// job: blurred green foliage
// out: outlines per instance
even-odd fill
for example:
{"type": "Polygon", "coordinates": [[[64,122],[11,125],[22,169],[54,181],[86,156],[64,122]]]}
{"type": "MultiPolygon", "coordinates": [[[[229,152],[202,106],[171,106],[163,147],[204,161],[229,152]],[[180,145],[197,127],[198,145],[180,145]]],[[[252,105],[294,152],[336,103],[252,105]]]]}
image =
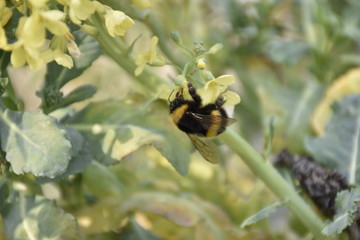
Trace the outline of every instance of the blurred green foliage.
{"type": "MultiPolygon", "coordinates": [[[[267,157],[285,148],[296,153],[310,152],[321,161],[331,147],[326,139],[308,140],[318,133],[313,130],[314,121],[324,129],[328,121],[317,114],[319,104],[330,109],[334,99],[329,100],[329,92],[339,98],[360,92],[360,73],[353,75],[351,81],[339,81],[348,71],[356,69],[360,63],[360,5],[359,1],[293,0],[239,0],[219,1],[161,0],[151,1],[151,8],[139,9],[134,1],[99,0],[103,4],[123,12],[135,21],[135,25],[122,37],[111,38],[106,32],[103,20],[96,14],[83,22],[96,27],[98,34],[87,35],[75,24],[68,22],[76,43],[83,54],[79,59],[74,59],[74,68],[68,69],[51,62],[29,81],[29,85],[20,85],[26,74],[18,76],[11,66],[9,52],[0,49],[0,90],[1,96],[0,117],[1,142],[0,163],[0,204],[1,218],[0,239],[139,239],[219,239],[303,239],[309,232],[285,209],[244,229],[239,227],[245,219],[278,200],[232,151],[218,141],[223,162],[216,166],[204,161],[194,149],[187,137],[174,126],[169,116],[167,99],[179,74],[190,75],[198,80],[200,74],[194,72],[197,56],[189,56],[189,51],[201,41],[205,50],[220,42],[224,47],[215,54],[206,54],[207,68],[213,76],[232,74],[238,79],[231,89],[241,96],[241,103],[235,107],[235,117],[239,121],[231,127],[246,139],[260,152],[267,157]],[[135,76],[135,57],[147,48],[153,35],[159,37],[158,54],[165,57],[168,64],[157,68],[148,61],[142,74],[135,76]],[[31,109],[32,100],[45,112],[22,113],[31,109]],[[27,124],[41,115],[48,124],[27,124]],[[66,164],[59,167],[57,160],[61,154],[66,156],[66,164]],[[50,172],[38,159],[49,159],[50,172]],[[60,228],[46,228],[53,223],[60,228]],[[52,131],[62,132],[53,137],[52,131]],[[310,146],[305,149],[305,138],[310,146]],[[35,150],[39,151],[40,157],[34,155],[35,150]],[[43,141],[38,141],[37,133],[43,141]]],[[[15,7],[13,16],[8,24],[2,27],[13,37],[20,13],[15,7]]],[[[338,137],[343,119],[337,122],[337,115],[330,122],[328,135],[338,137]]],[[[344,104],[344,110],[350,106],[358,111],[359,104],[344,104]]],[[[57,5],[57,1],[48,1],[49,5],[57,5]]],[[[324,166],[335,166],[324,160],[324,166]]],[[[358,114],[350,118],[358,120],[358,114]]]]}

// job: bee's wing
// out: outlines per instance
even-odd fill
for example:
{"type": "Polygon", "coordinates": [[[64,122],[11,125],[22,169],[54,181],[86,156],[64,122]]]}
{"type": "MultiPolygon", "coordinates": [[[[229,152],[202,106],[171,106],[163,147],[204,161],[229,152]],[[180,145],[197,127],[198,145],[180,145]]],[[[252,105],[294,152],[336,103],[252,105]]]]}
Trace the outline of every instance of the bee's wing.
{"type": "Polygon", "coordinates": [[[202,138],[195,135],[189,134],[188,135],[189,137],[195,147],[205,160],[215,164],[220,162],[219,156],[217,150],[217,146],[208,138],[202,138]]]}
{"type": "Polygon", "coordinates": [[[221,116],[215,115],[207,115],[196,113],[191,112],[187,112],[187,114],[188,114],[198,122],[206,129],[207,129],[213,125],[215,124],[215,125],[219,126],[219,129],[221,129],[225,130],[226,127],[236,122],[237,120],[233,118],[229,118],[221,116]],[[226,124],[224,126],[223,123],[224,118],[226,120],[226,124]]]}

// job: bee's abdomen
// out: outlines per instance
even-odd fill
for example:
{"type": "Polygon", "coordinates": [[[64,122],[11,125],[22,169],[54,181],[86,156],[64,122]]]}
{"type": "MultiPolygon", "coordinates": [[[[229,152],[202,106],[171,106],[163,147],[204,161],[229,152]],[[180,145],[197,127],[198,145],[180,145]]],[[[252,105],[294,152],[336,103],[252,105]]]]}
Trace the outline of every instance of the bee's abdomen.
{"type": "Polygon", "coordinates": [[[188,134],[192,134],[204,137],[207,136],[207,130],[201,123],[197,121],[192,117],[190,115],[184,114],[179,120],[177,124],[178,128],[188,134]]]}
{"type": "Polygon", "coordinates": [[[171,113],[172,119],[175,124],[178,125],[179,122],[184,115],[187,110],[189,106],[190,105],[184,104],[179,107],[174,109],[171,113]]]}

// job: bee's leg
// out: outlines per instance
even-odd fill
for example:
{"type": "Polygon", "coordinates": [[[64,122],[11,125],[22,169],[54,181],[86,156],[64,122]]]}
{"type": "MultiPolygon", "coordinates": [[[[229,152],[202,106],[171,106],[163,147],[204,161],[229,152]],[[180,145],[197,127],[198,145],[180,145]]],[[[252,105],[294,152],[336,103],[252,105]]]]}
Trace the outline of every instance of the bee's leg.
{"type": "Polygon", "coordinates": [[[193,99],[196,103],[200,104],[202,100],[201,101],[201,97],[197,94],[196,89],[191,83],[188,83],[188,89],[189,93],[193,99]]]}
{"type": "Polygon", "coordinates": [[[219,95],[215,103],[215,104],[218,109],[222,107],[225,102],[225,100],[223,96],[224,95],[219,95]]]}

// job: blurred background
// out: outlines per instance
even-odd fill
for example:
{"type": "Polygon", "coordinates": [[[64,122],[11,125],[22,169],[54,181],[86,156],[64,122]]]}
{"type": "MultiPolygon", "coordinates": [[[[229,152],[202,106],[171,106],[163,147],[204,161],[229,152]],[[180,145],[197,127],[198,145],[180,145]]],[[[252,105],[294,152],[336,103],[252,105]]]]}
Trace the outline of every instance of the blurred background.
{"type": "MultiPolygon", "coordinates": [[[[360,92],[359,46],[360,40],[360,1],[306,0],[195,0],[153,0],[150,8],[144,10],[122,9],[121,5],[131,5],[127,0],[120,4],[120,9],[134,19],[136,23],[127,33],[124,40],[129,45],[141,34],[134,47],[134,55],[148,46],[152,36],[159,36],[158,50],[171,64],[160,67],[148,67],[172,85],[163,91],[149,94],[145,86],[104,54],[95,61],[82,75],[61,88],[65,95],[82,84],[92,84],[99,90],[91,99],[72,105],[74,111],[86,111],[71,122],[78,124],[82,122],[107,122],[88,109],[95,108],[109,110],[106,104],[112,101],[134,100],[129,109],[119,108],[110,115],[113,119],[121,119],[150,100],[156,99],[171,91],[173,81],[179,73],[174,65],[182,68],[187,60],[182,51],[171,39],[170,32],[176,30],[182,37],[183,45],[192,50],[194,41],[202,41],[207,49],[217,43],[223,44],[223,48],[216,54],[206,56],[207,68],[215,77],[225,74],[235,75],[236,83],[230,88],[241,96],[241,103],[236,106],[234,117],[239,121],[230,127],[245,138],[259,152],[263,154],[269,141],[272,126],[276,130],[272,140],[272,156],[284,148],[298,154],[306,154],[304,138],[322,135],[331,114],[331,104],[345,96],[360,92]]],[[[89,239],[134,239],[138,227],[149,231],[161,239],[181,240],[202,239],[305,239],[307,232],[295,218],[284,208],[269,218],[243,229],[239,226],[246,218],[278,200],[256,176],[252,174],[245,164],[225,146],[220,146],[224,162],[218,166],[205,162],[197,152],[192,153],[187,176],[180,175],[164,157],[152,146],[138,143],[127,146],[135,151],[123,152],[120,164],[105,166],[99,163],[91,164],[81,173],[66,181],[59,183],[47,183],[41,186],[45,196],[56,200],[60,206],[77,217],[80,227],[89,239]]],[[[32,111],[38,108],[42,102],[34,93],[42,87],[46,69],[35,71],[9,68],[9,73],[17,95],[23,101],[26,111],[32,111]]],[[[181,138],[173,147],[180,145],[189,151],[193,150],[185,134],[180,133],[171,123],[166,101],[156,101],[151,107],[150,114],[155,114],[164,121],[164,126],[181,138]]],[[[149,239],[159,239],[147,232],[149,239]]]]}

